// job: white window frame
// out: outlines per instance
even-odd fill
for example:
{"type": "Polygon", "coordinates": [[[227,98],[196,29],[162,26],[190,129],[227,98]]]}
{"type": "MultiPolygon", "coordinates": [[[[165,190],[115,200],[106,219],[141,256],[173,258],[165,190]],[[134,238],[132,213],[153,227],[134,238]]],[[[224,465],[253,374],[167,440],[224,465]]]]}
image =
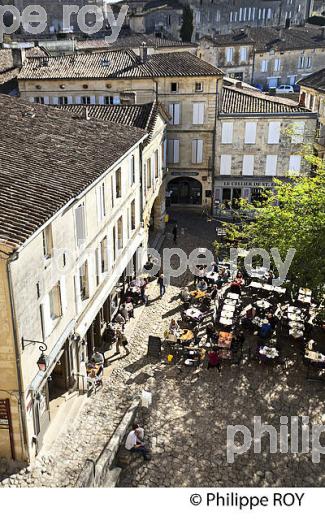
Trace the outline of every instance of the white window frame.
{"type": "Polygon", "coordinates": [[[203,140],[201,139],[196,139],[192,140],[192,163],[195,164],[199,164],[203,162],[203,140]]]}
{"type": "Polygon", "coordinates": [[[205,103],[203,102],[194,102],[193,105],[193,125],[200,125],[204,124],[205,103]]]}
{"type": "Polygon", "coordinates": [[[170,121],[169,121],[171,125],[179,125],[180,123],[180,114],[181,108],[180,103],[176,102],[175,104],[174,102],[169,104],[169,112],[171,117],[170,121]]]}

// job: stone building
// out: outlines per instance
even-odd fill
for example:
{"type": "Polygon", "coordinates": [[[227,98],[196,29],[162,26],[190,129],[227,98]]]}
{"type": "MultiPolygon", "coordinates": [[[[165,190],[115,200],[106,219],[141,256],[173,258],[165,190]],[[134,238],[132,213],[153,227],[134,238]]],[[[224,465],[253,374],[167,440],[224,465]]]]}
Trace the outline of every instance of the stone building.
{"type": "Polygon", "coordinates": [[[199,42],[199,47],[197,51],[198,56],[211,64],[219,67],[224,71],[227,76],[246,82],[251,82],[253,69],[255,41],[246,29],[224,35],[219,35],[214,38],[207,36],[202,37],[199,42]]]}
{"type": "Polygon", "coordinates": [[[159,38],[153,35],[135,33],[127,36],[124,35],[120,35],[116,42],[110,44],[104,39],[93,39],[79,40],[76,44],[76,51],[81,53],[90,52],[95,52],[111,50],[119,50],[128,49],[132,50],[135,54],[139,54],[140,48],[144,45],[146,46],[148,55],[152,54],[168,52],[179,52],[188,51],[196,54],[197,48],[197,44],[192,42],[184,42],[169,37],[159,38]]]}
{"type": "Polygon", "coordinates": [[[318,125],[317,138],[315,143],[315,147],[318,155],[323,158],[325,157],[325,68],[324,68],[299,81],[299,84],[301,88],[300,95],[300,105],[308,108],[313,111],[318,113],[318,125]]]}
{"type": "Polygon", "coordinates": [[[210,36],[214,37],[219,34],[227,34],[248,26],[254,28],[262,28],[276,26],[284,27],[286,24],[301,25],[308,17],[311,11],[311,0],[221,0],[190,0],[189,3],[192,8],[194,15],[194,24],[193,39],[198,40],[204,36],[210,36]]]}
{"type": "Polygon", "coordinates": [[[139,33],[154,34],[159,37],[170,36],[180,40],[180,30],[182,25],[183,15],[183,6],[181,2],[177,0],[150,0],[145,2],[119,2],[118,5],[129,4],[129,11],[127,17],[127,23],[131,30],[139,33]]]}
{"type": "Polygon", "coordinates": [[[214,182],[214,195],[217,202],[216,208],[222,205],[229,207],[236,207],[240,198],[252,201],[259,199],[264,189],[270,189],[274,184],[274,178],[285,178],[288,173],[301,174],[305,173],[301,151],[302,143],[306,144],[314,141],[316,129],[317,114],[290,101],[266,95],[251,89],[224,86],[223,90],[217,125],[217,141],[216,176],[214,182]]]}
{"type": "Polygon", "coordinates": [[[262,30],[254,28],[247,28],[234,34],[217,36],[213,39],[204,37],[200,42],[198,55],[212,65],[219,66],[230,75],[251,83],[264,89],[274,88],[282,84],[288,84],[294,86],[298,80],[323,67],[325,56],[325,29],[309,25],[305,27],[273,28],[266,27],[262,30]]]}
{"type": "Polygon", "coordinates": [[[212,193],[212,180],[215,162],[213,143],[215,139],[216,111],[216,101],[222,89],[222,72],[188,52],[168,53],[148,55],[143,47],[139,57],[129,50],[87,54],[80,54],[58,58],[50,58],[44,62],[38,59],[26,59],[19,77],[20,96],[42,103],[67,104],[142,104],[157,100],[164,105],[171,117],[167,130],[168,141],[167,164],[168,170],[166,179],[168,190],[173,192],[172,202],[176,204],[186,204],[210,206],[212,193]]]}
{"type": "MultiPolygon", "coordinates": [[[[29,462],[41,448],[46,434],[53,429],[59,402],[64,408],[86,388],[86,362],[101,345],[106,325],[117,311],[126,275],[134,272],[136,255],[140,266],[145,262],[146,225],[143,221],[143,208],[152,208],[154,197],[159,195],[164,166],[164,116],[161,120],[159,110],[153,105],[147,109],[145,130],[92,118],[85,112],[83,116],[7,96],[0,96],[1,155],[0,190],[0,300],[0,404],[2,424],[9,427],[0,429],[0,456],[29,462]],[[143,145],[155,161],[151,173],[151,193],[148,189],[143,200],[141,157],[143,145]],[[44,349],[45,361],[40,355],[44,349]]],[[[140,117],[145,108],[138,111],[140,117]]]]}

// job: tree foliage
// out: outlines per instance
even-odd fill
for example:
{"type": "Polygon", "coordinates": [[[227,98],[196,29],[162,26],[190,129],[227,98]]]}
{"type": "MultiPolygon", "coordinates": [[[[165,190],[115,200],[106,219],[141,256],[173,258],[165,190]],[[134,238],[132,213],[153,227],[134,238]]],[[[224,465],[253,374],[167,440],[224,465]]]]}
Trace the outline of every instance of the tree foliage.
{"type": "Polygon", "coordinates": [[[183,12],[183,17],[182,26],[180,32],[181,40],[185,42],[190,42],[192,37],[193,29],[193,14],[191,9],[189,5],[187,3],[184,7],[183,12]]]}
{"type": "Polygon", "coordinates": [[[311,166],[311,174],[304,176],[289,176],[284,180],[274,180],[276,187],[274,192],[267,192],[265,200],[256,205],[242,201],[241,206],[246,209],[252,210],[256,213],[253,221],[226,225],[227,237],[227,245],[234,245],[247,248],[260,247],[270,252],[271,248],[278,248],[282,259],[286,258],[288,250],[292,247],[296,251],[288,273],[289,283],[293,286],[308,287],[320,295],[324,293],[325,287],[325,161],[311,154],[305,154],[304,159],[306,164],[311,166]]]}

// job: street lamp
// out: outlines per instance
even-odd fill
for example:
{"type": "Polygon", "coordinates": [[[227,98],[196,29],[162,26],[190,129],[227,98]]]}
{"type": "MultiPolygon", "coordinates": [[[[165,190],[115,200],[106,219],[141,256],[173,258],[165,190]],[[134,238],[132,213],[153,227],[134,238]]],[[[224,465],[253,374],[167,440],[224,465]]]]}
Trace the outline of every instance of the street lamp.
{"type": "Polygon", "coordinates": [[[48,360],[47,356],[44,355],[44,353],[47,349],[47,345],[43,342],[35,340],[27,340],[23,338],[22,339],[22,346],[23,350],[28,346],[32,344],[34,345],[37,344],[39,345],[39,349],[41,352],[41,354],[37,362],[38,367],[40,371],[45,372],[48,367],[48,360]]]}

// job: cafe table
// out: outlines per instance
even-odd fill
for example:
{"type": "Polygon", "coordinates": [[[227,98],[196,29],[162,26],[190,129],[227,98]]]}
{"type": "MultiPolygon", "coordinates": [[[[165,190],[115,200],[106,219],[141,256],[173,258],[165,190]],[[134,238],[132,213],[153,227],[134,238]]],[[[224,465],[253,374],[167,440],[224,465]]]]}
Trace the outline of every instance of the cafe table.
{"type": "Polygon", "coordinates": [[[235,301],[239,300],[239,294],[230,292],[227,295],[227,300],[228,298],[235,301]]]}
{"type": "Polygon", "coordinates": [[[187,317],[199,320],[199,319],[203,317],[204,315],[202,312],[197,309],[193,307],[190,308],[184,311],[184,313],[187,317]]]}
{"type": "Polygon", "coordinates": [[[222,310],[230,311],[234,311],[236,308],[236,306],[234,302],[232,301],[234,300],[228,300],[232,303],[226,303],[227,299],[223,305],[222,310]]]}
{"type": "Polygon", "coordinates": [[[262,309],[267,309],[271,307],[272,306],[267,300],[261,299],[256,302],[256,306],[262,309]]]}

